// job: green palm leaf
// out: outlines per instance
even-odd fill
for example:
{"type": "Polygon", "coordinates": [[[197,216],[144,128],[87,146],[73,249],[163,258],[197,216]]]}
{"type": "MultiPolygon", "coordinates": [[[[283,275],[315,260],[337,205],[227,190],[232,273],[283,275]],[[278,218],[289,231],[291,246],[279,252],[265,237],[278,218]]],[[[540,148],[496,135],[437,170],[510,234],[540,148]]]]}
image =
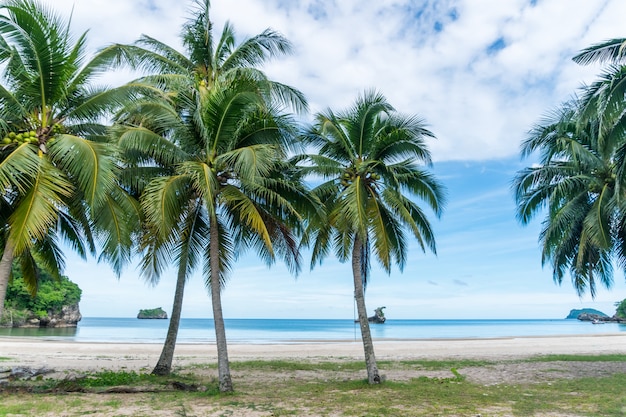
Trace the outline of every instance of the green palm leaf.
{"type": "Polygon", "coordinates": [[[2,160],[0,160],[0,188],[6,190],[14,188],[21,194],[26,193],[30,187],[34,178],[38,175],[42,162],[33,146],[26,144],[22,144],[12,151],[2,160]]]}
{"type": "Polygon", "coordinates": [[[191,191],[190,177],[183,175],[155,178],[145,188],[141,204],[142,209],[148,222],[154,229],[161,238],[167,235],[171,230],[175,230],[180,214],[188,204],[190,189],[191,191]]]}
{"type": "Polygon", "coordinates": [[[108,193],[115,185],[116,179],[115,175],[116,161],[111,145],[96,143],[71,135],[59,135],[54,145],[50,149],[50,158],[74,180],[86,199],[87,203],[93,207],[103,203],[108,193]]]}
{"type": "Polygon", "coordinates": [[[40,163],[40,167],[29,188],[16,206],[9,219],[11,226],[8,237],[9,241],[14,243],[15,251],[18,255],[32,246],[34,241],[43,240],[46,236],[49,229],[55,224],[57,217],[57,207],[63,206],[63,199],[69,197],[72,191],[72,184],[55,168],[42,158],[40,163]]]}

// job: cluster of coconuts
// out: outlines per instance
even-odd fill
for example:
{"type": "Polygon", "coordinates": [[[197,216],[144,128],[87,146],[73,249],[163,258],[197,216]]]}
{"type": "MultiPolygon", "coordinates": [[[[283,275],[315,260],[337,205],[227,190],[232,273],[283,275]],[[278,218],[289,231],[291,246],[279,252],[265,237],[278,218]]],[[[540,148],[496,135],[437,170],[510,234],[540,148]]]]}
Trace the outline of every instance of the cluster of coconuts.
{"type": "MultiPolygon", "coordinates": [[[[341,179],[341,183],[344,187],[348,185],[350,181],[354,180],[355,176],[355,175],[349,172],[344,172],[342,175],[341,179]]],[[[374,181],[380,180],[380,175],[376,173],[370,173],[368,178],[374,181]]]]}
{"type": "Polygon", "coordinates": [[[27,143],[36,144],[38,143],[38,139],[36,131],[26,131],[24,132],[10,132],[2,139],[2,143],[6,145],[13,144],[11,143],[20,144],[27,143]]]}

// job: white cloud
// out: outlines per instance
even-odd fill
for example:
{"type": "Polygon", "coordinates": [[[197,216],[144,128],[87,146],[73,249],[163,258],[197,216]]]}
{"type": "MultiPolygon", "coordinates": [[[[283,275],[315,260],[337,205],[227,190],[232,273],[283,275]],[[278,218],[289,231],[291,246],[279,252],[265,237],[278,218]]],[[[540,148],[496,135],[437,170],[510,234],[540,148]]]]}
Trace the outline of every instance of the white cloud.
{"type": "MultiPolygon", "coordinates": [[[[626,11],[626,4],[620,1],[578,0],[509,1],[485,0],[429,1],[395,0],[372,2],[349,0],[338,2],[307,1],[293,2],[248,0],[212,1],[211,11],[217,35],[227,19],[232,22],[241,38],[254,35],[269,27],[281,32],[293,42],[297,54],[268,65],[266,71],[276,79],[301,89],[309,99],[313,111],[347,107],[363,89],[376,88],[383,92],[399,111],[421,114],[438,137],[431,145],[436,160],[481,160],[505,157],[517,154],[519,141],[531,125],[545,112],[569,97],[585,81],[590,82],[598,68],[581,67],[571,61],[572,54],[588,45],[608,38],[622,36],[622,17],[626,11]]],[[[165,0],[130,2],[119,0],[60,0],[51,3],[54,8],[66,14],[74,7],[74,25],[78,31],[90,29],[89,37],[94,47],[114,42],[130,42],[143,33],[180,48],[180,24],[190,13],[192,2],[173,2],[165,0]]]]}

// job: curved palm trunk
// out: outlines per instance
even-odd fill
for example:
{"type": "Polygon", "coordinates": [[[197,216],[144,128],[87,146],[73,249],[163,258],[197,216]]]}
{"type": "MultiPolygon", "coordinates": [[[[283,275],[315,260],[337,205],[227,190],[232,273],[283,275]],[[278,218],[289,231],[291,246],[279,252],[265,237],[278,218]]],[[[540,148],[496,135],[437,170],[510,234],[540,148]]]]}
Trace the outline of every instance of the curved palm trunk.
{"type": "Polygon", "coordinates": [[[221,301],[220,268],[219,245],[219,232],[217,222],[212,223],[210,229],[209,255],[210,269],[210,285],[212,306],[214,321],[218,359],[218,379],[220,392],[233,392],[233,387],[229,367],[226,336],[221,301]]]}
{"type": "Polygon", "coordinates": [[[185,259],[180,262],[177,278],[177,282],[170,321],[166,338],[160,357],[155,367],[151,373],[155,375],[169,375],[171,370],[180,322],[183,300],[184,291],[186,280],[186,271],[187,263],[185,259]]]}
{"type": "Polygon", "coordinates": [[[4,311],[4,304],[13,261],[14,257],[14,247],[10,244],[7,243],[4,249],[2,256],[0,260],[0,317],[1,319],[4,311]]]}
{"type": "Polygon", "coordinates": [[[357,237],[354,243],[352,257],[352,266],[355,294],[355,298],[364,349],[369,384],[379,384],[381,381],[375,357],[374,348],[369,326],[364,298],[364,291],[361,273],[362,255],[361,257],[362,247],[362,241],[357,237]]]}

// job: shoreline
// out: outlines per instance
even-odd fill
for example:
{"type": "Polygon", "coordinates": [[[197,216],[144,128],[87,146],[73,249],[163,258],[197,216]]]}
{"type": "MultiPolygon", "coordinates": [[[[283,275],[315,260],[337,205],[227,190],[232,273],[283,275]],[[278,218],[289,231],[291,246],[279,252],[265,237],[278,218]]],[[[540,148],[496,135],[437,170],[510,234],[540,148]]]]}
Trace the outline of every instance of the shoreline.
{"type": "MultiPolygon", "coordinates": [[[[626,333],[608,333],[604,334],[556,336],[536,336],[485,338],[386,340],[373,340],[377,360],[466,359],[491,360],[511,360],[543,355],[589,355],[626,354],[626,333]]],[[[0,369],[16,367],[46,368],[59,372],[95,372],[105,370],[151,371],[158,359],[162,345],[155,343],[83,342],[48,340],[44,338],[12,337],[0,337],[0,369]]],[[[259,360],[363,360],[363,347],[360,339],[356,341],[351,340],[303,341],[295,343],[228,343],[229,360],[234,361],[259,360]]],[[[215,344],[178,343],[176,347],[173,367],[182,367],[194,364],[214,364],[218,358],[215,344]]]]}

